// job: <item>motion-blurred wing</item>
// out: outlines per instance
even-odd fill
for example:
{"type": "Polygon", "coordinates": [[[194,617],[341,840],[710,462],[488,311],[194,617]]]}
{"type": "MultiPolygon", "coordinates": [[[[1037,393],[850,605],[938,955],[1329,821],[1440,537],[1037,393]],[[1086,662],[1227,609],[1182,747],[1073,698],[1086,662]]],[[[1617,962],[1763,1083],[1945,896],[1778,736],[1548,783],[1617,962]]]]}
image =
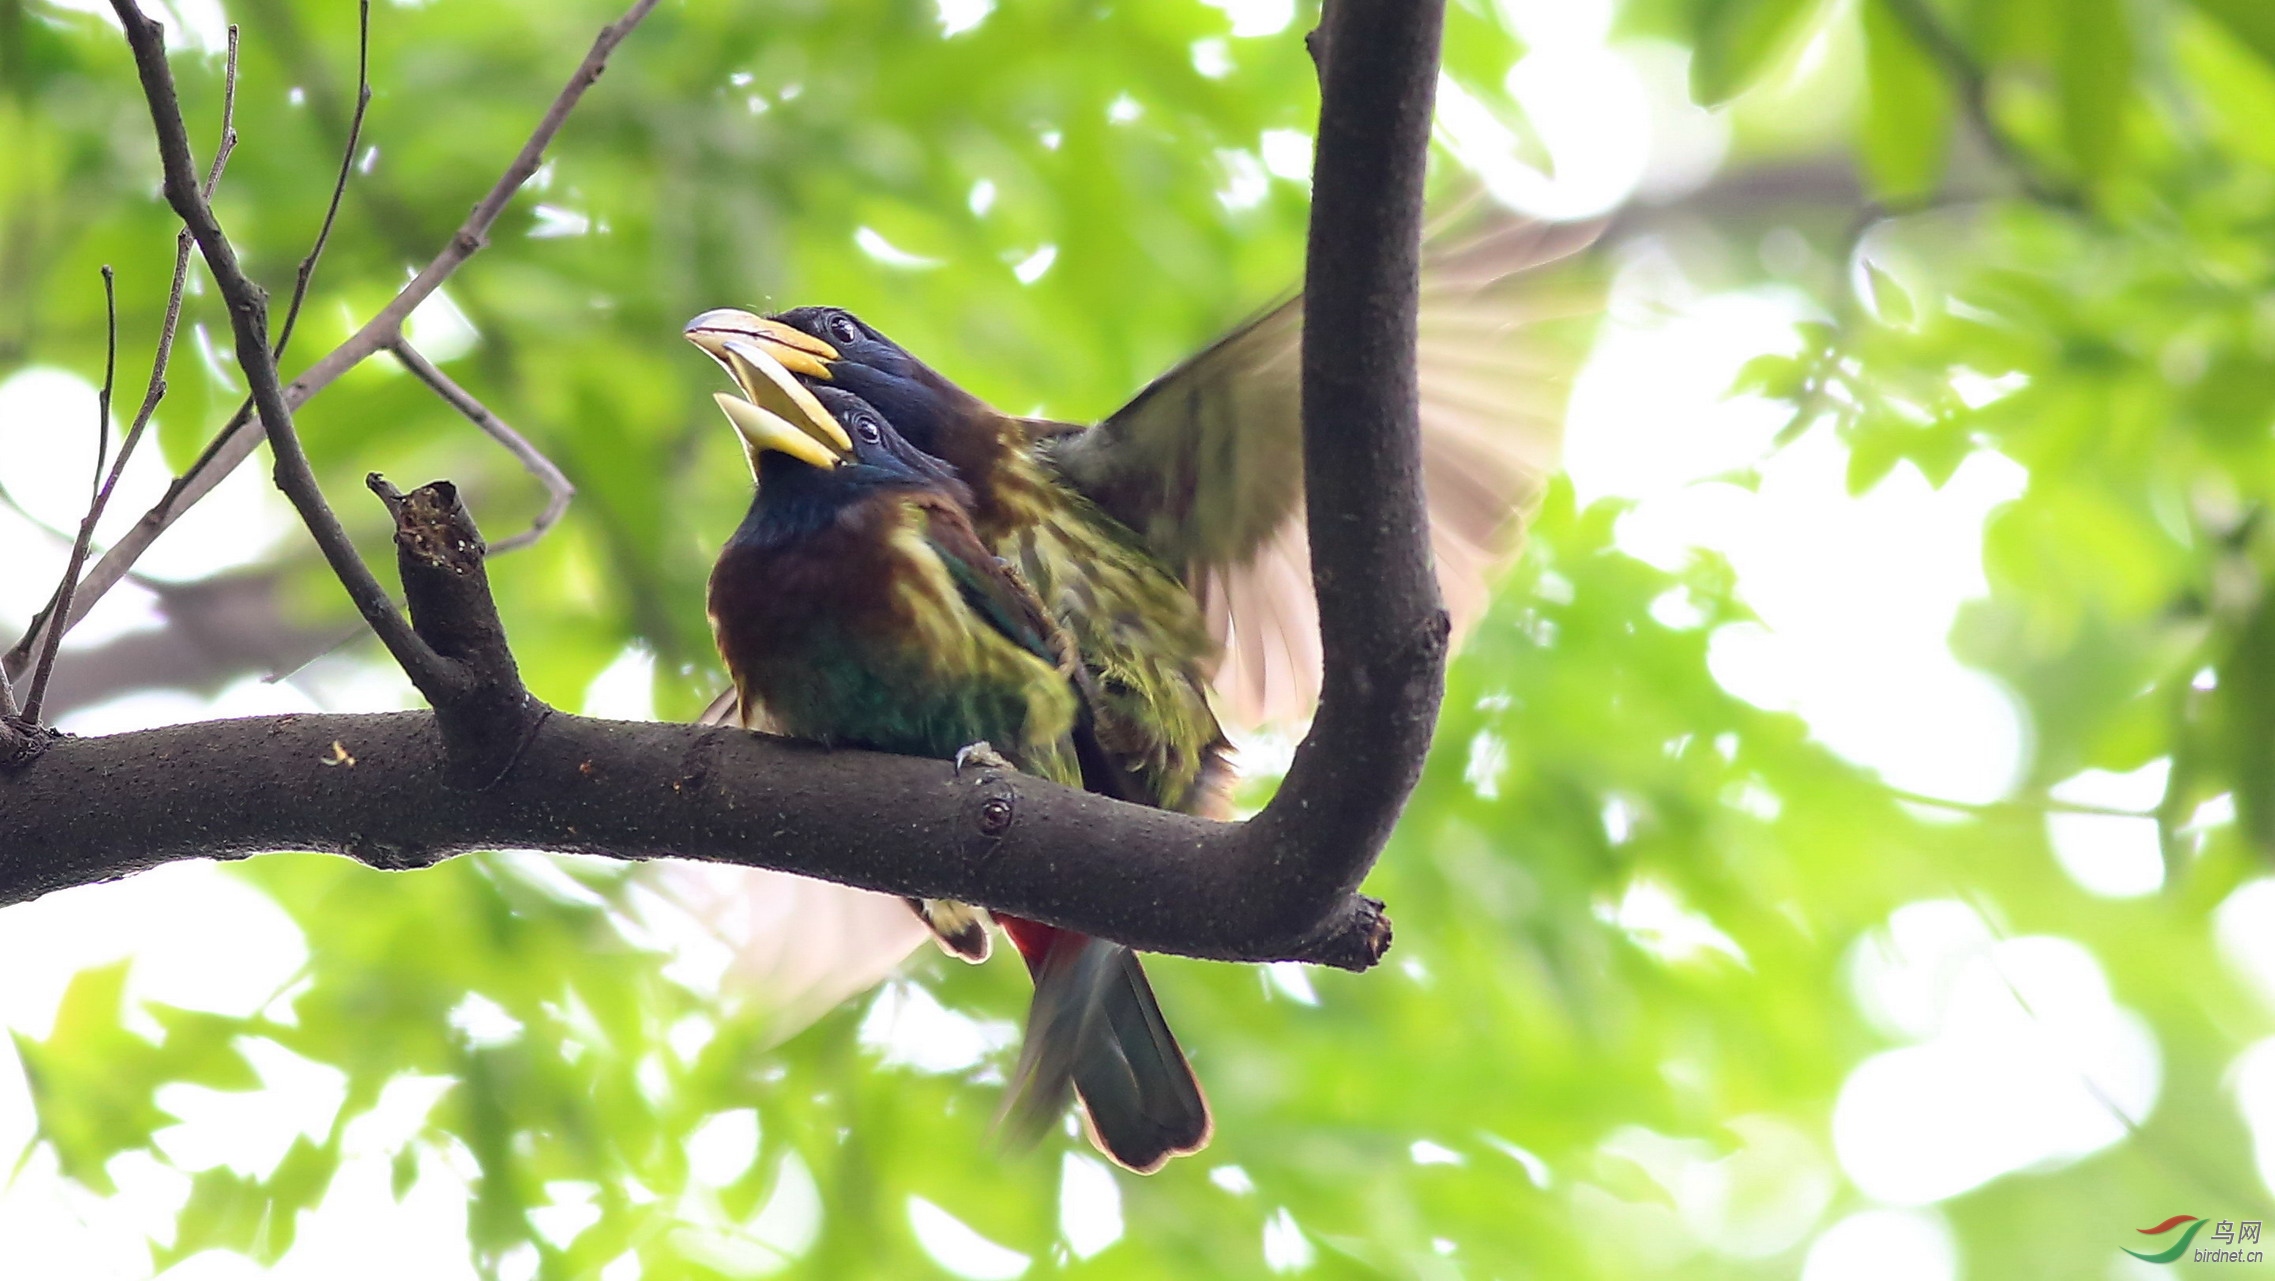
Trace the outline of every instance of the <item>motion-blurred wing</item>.
{"type": "MultiPolygon", "coordinates": [[[[1139,533],[1152,551],[1183,571],[1224,651],[1214,680],[1226,721],[1243,726],[1299,720],[1309,714],[1319,688],[1320,652],[1302,509],[1300,394],[1301,297],[1253,319],[1156,381],[1098,427],[1048,444],[1051,460],[1074,486],[1139,533]]],[[[1496,213],[1482,230],[1431,237],[1423,257],[1418,351],[1425,478],[1440,580],[1457,634],[1481,613],[1488,599],[1488,577],[1519,544],[1523,515],[1557,462],[1573,347],[1543,335],[1540,326],[1596,311],[1597,292],[1563,274],[1534,270],[1585,248],[1599,229],[1594,225],[1543,224],[1496,213]]]]}
{"type": "MultiPolygon", "coordinates": [[[[651,921],[665,937],[680,937],[683,953],[722,949],[721,991],[766,1005],[772,1042],[788,1039],[844,1000],[882,982],[929,933],[901,898],[774,870],[669,860],[656,864],[655,883],[664,900],[681,913],[691,930],[674,931],[665,922],[651,921]]],[[[698,724],[739,726],[744,724],[735,690],[730,686],[705,707],[698,724]]],[[[763,710],[750,728],[766,729],[763,710]]]]}

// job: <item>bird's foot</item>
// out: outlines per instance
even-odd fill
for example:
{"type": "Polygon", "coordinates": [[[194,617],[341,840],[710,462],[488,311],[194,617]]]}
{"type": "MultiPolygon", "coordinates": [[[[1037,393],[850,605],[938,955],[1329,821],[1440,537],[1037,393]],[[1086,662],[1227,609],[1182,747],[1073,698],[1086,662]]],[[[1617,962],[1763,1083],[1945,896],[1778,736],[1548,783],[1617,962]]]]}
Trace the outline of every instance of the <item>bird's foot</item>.
{"type": "Polygon", "coordinates": [[[994,749],[987,741],[981,740],[966,745],[958,750],[954,758],[955,775],[960,777],[967,767],[1007,770],[1016,770],[1015,766],[994,749]]]}

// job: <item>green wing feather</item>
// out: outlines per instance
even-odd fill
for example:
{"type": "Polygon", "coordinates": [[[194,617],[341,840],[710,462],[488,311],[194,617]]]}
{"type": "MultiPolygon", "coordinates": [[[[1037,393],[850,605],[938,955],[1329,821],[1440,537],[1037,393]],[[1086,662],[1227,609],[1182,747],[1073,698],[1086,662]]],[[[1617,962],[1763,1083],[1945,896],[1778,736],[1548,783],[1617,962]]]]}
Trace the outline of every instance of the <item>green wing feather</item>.
{"type": "MultiPolygon", "coordinates": [[[[1302,508],[1300,396],[1301,297],[1266,310],[1148,386],[1121,410],[1090,430],[1039,441],[1038,447],[1070,484],[1139,535],[1148,550],[1181,573],[1223,654],[1214,678],[1226,718],[1245,725],[1306,717],[1317,694],[1319,654],[1302,508]]],[[[1442,588],[1458,627],[1483,611],[1486,578],[1517,545],[1521,511],[1535,500],[1557,457],[1571,358],[1570,346],[1543,338],[1545,324],[1597,311],[1598,291],[1536,269],[1587,246],[1596,227],[1522,222],[1501,215],[1479,230],[1434,234],[1424,255],[1419,345],[1425,473],[1442,588]]]]}

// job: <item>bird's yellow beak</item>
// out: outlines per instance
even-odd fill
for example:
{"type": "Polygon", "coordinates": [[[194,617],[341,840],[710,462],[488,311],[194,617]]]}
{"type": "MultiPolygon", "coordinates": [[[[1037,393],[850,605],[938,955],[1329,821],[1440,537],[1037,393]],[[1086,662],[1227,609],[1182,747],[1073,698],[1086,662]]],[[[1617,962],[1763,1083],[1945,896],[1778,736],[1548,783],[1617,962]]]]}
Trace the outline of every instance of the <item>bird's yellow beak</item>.
{"type": "Polygon", "coordinates": [[[735,309],[718,309],[701,314],[686,325],[684,336],[725,368],[743,393],[741,397],[719,392],[715,398],[743,439],[755,469],[759,453],[772,449],[825,469],[836,466],[852,449],[850,437],[797,377],[796,372],[829,379],[826,361],[839,355],[832,346],[781,323],[735,309]]]}
{"type": "Polygon", "coordinates": [[[828,470],[840,465],[847,453],[837,452],[775,413],[731,393],[715,392],[715,400],[742,439],[754,474],[758,472],[760,455],[768,451],[781,452],[817,468],[828,470]]]}

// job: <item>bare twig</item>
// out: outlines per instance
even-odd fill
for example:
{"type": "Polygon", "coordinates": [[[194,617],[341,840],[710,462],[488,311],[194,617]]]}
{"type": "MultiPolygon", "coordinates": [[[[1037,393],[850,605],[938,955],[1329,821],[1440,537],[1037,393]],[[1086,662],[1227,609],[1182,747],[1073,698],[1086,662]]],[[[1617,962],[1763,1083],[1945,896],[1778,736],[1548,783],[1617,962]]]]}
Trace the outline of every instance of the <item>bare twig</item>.
{"type": "Polygon", "coordinates": [[[2017,814],[2049,814],[2054,813],[2151,820],[2158,818],[2157,812],[2066,801],[2049,796],[2008,799],[1988,802],[1976,802],[1936,796],[1888,786],[1887,791],[1892,798],[1908,804],[1983,817],[2017,814]]]}
{"type": "MultiPolygon", "coordinates": [[[[107,475],[98,470],[100,485],[88,522],[90,528],[101,519],[131,457],[169,388],[166,375],[182,309],[193,240],[187,226],[176,232],[176,254],[163,321],[143,399],[107,475]]],[[[114,577],[92,592],[79,582],[68,600],[60,589],[34,619],[16,648],[0,660],[0,682],[6,679],[6,668],[50,647],[50,637],[60,638],[117,579],[125,577],[132,562],[120,564],[114,577]]],[[[239,30],[233,24],[229,29],[221,124],[215,157],[201,189],[207,199],[214,193],[235,145],[234,104],[238,73],[239,30]]],[[[97,578],[112,558],[107,555],[97,564],[97,578]]]]}
{"type": "Polygon", "coordinates": [[[117,316],[114,269],[107,263],[100,268],[106,300],[106,357],[104,379],[98,394],[99,425],[96,439],[97,447],[96,462],[90,477],[90,511],[88,520],[83,522],[80,538],[82,545],[90,538],[94,507],[102,495],[109,454],[111,411],[116,382],[117,316]]]}
{"type": "Polygon", "coordinates": [[[332,231],[351,173],[371,95],[368,66],[369,62],[370,0],[359,0],[357,83],[356,103],[349,124],[339,169],[319,231],[309,252],[299,264],[294,289],[272,353],[273,359],[282,360],[309,290],[316,267],[332,231]]]}
{"type": "Polygon", "coordinates": [[[528,546],[544,535],[565,512],[575,492],[574,485],[545,454],[434,365],[406,339],[399,339],[388,348],[400,363],[511,454],[547,489],[547,503],[527,529],[490,545],[493,556],[528,546]]]}
{"type": "Polygon", "coordinates": [[[364,562],[324,499],[297,435],[266,336],[266,294],[244,274],[233,247],[199,188],[160,25],[142,14],[134,0],[112,0],[133,53],[158,138],[166,197],[193,235],[230,313],[237,355],[275,458],[275,477],[356,606],[410,678],[431,701],[445,701],[458,682],[458,672],[418,637],[364,562]]]}
{"type": "Polygon", "coordinates": [[[1975,56],[1943,23],[1924,0],[1880,0],[1951,83],[1970,124],[1994,160],[2010,172],[2028,197],[2047,206],[2073,210],[2083,210],[2086,201],[2078,190],[2044,175],[2033,157],[2003,129],[1991,112],[1989,74],[1975,56]]]}
{"type": "MultiPolygon", "coordinates": [[[[361,329],[285,387],[284,403],[295,410],[358,363],[392,344],[400,336],[403,320],[485,244],[488,232],[516,192],[541,165],[544,152],[587,90],[600,77],[612,53],[655,6],[658,0],[636,0],[620,19],[602,28],[589,51],[502,176],[441,251],[397,296],[361,329]]],[[[93,602],[119,582],[150,544],[252,454],[261,439],[247,410],[241,409],[155,505],[105,553],[82,583],[76,615],[63,625],[75,624],[93,602]]],[[[9,662],[29,653],[34,638],[28,636],[10,653],[9,662]]]]}
{"type": "MultiPolygon", "coordinates": [[[[114,269],[106,263],[101,269],[106,303],[106,356],[104,378],[98,396],[97,458],[90,484],[89,508],[81,524],[56,593],[56,615],[67,615],[79,574],[83,570],[108,487],[104,484],[111,424],[111,406],[116,383],[117,319],[114,269]]],[[[23,719],[38,725],[62,635],[61,629],[50,629],[29,683],[22,710],[23,719]]]]}
{"type": "Polygon", "coordinates": [[[238,78],[240,43],[240,30],[236,23],[228,25],[220,139],[201,191],[204,198],[210,200],[237,144],[238,136],[234,126],[234,106],[238,78]]]}

